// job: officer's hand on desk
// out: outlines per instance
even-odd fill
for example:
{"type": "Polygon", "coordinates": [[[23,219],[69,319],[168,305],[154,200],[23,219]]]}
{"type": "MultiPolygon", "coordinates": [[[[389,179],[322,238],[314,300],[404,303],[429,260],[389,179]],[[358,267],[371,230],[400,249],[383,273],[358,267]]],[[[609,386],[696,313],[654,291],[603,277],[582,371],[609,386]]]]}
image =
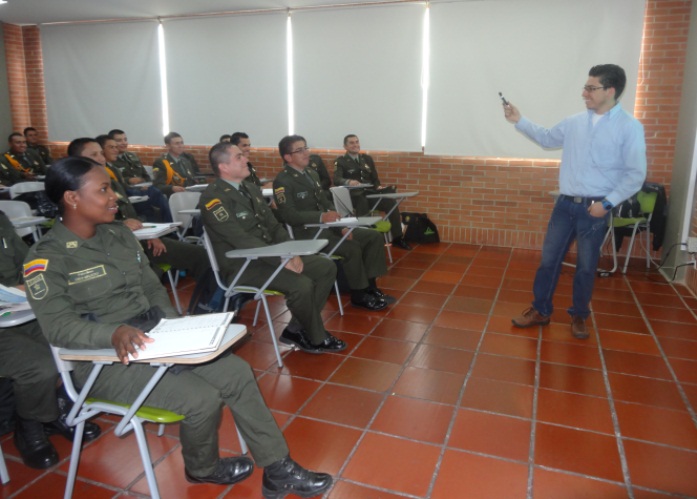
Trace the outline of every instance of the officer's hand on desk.
{"type": "Polygon", "coordinates": [[[348,183],[349,186],[356,186],[360,185],[360,182],[356,180],[349,180],[348,183]]]}
{"type": "Polygon", "coordinates": [[[147,241],[148,249],[152,252],[153,256],[157,257],[166,252],[166,248],[163,242],[159,239],[151,239],[147,241]]]}
{"type": "Polygon", "coordinates": [[[144,227],[141,221],[137,219],[128,218],[123,221],[124,225],[130,229],[132,231],[138,230],[144,227]]]}
{"type": "Polygon", "coordinates": [[[123,364],[128,365],[129,361],[129,353],[135,358],[139,357],[137,351],[146,349],[146,343],[151,343],[155,340],[150,338],[142,331],[131,326],[123,325],[118,327],[112,335],[111,342],[119,359],[123,364]]]}
{"type": "Polygon", "coordinates": [[[174,186],[173,188],[172,186],[172,191],[175,192],[184,192],[186,189],[184,187],[180,186],[174,186]]]}
{"type": "Polygon", "coordinates": [[[285,268],[299,274],[302,273],[304,266],[302,259],[298,256],[294,256],[285,266],[285,268]]]}
{"type": "Polygon", "coordinates": [[[328,223],[337,221],[341,218],[340,217],[338,213],[334,211],[330,211],[322,213],[321,218],[321,222],[324,223],[328,223]]]}
{"type": "Polygon", "coordinates": [[[139,184],[145,182],[145,181],[143,178],[139,177],[133,177],[128,179],[128,183],[132,185],[139,184]]]}
{"type": "MultiPolygon", "coordinates": [[[[348,228],[344,228],[343,230],[342,228],[342,236],[346,234],[349,230],[348,228]]],[[[353,236],[353,233],[351,233],[347,238],[347,240],[352,240],[353,236]]]]}

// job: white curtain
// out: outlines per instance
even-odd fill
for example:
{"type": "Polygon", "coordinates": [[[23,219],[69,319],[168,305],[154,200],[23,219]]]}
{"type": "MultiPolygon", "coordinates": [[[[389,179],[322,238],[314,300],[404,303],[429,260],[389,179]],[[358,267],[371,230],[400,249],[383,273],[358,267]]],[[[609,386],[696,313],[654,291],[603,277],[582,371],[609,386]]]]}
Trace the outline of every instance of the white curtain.
{"type": "Polygon", "coordinates": [[[307,138],[309,145],[324,148],[341,148],[343,136],[354,132],[360,137],[362,146],[367,149],[410,151],[421,150],[420,137],[421,115],[421,45],[425,7],[421,3],[389,6],[303,11],[292,13],[295,93],[295,131],[307,138]]]}
{"type": "Polygon", "coordinates": [[[627,74],[628,83],[620,103],[631,115],[633,111],[639,67],[645,1],[639,0],[495,0],[452,3],[431,0],[431,68],[426,149],[427,154],[509,157],[560,157],[559,151],[545,151],[512,129],[512,125],[504,120],[498,91],[515,104],[526,117],[543,126],[552,126],[565,117],[586,109],[580,96],[590,68],[596,64],[613,63],[622,66],[627,74]]]}
{"type": "Polygon", "coordinates": [[[287,134],[288,117],[285,39],[286,27],[286,14],[273,13],[260,15],[247,15],[168,21],[164,22],[170,118],[170,129],[181,134],[187,144],[215,144],[221,135],[240,131],[248,133],[254,146],[276,146],[281,137],[287,134]]]}
{"type": "Polygon", "coordinates": [[[158,144],[162,142],[162,117],[158,60],[157,26],[155,22],[58,25],[41,26],[41,34],[49,133],[50,140],[69,141],[77,137],[95,136],[117,127],[126,131],[130,142],[141,144],[158,144]]]}

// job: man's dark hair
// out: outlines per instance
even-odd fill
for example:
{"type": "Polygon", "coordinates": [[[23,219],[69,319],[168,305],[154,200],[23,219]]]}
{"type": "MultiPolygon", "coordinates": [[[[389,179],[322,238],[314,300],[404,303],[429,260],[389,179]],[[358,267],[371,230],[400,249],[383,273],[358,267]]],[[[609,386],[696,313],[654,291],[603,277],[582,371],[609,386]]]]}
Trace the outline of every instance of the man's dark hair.
{"type": "Polygon", "coordinates": [[[20,137],[24,139],[25,138],[23,134],[16,132],[12,132],[8,137],[8,143],[11,143],[13,138],[13,137],[17,136],[20,137]]]}
{"type": "Polygon", "coordinates": [[[96,139],[87,137],[78,138],[71,141],[67,149],[67,155],[71,157],[78,157],[83,156],[83,152],[85,147],[88,143],[99,143],[96,139]]]}
{"type": "Polygon", "coordinates": [[[605,88],[615,88],[615,100],[618,100],[623,92],[626,85],[626,75],[624,70],[620,66],[612,64],[594,65],[589,72],[589,76],[598,78],[601,85],[605,88]]]}
{"type": "Polygon", "coordinates": [[[230,135],[230,142],[234,145],[239,145],[240,142],[242,138],[249,138],[248,134],[244,132],[234,132],[234,133],[230,135]]]}
{"type": "Polygon", "coordinates": [[[230,134],[225,134],[221,135],[218,142],[230,142],[231,136],[230,134]]]}
{"type": "Polygon", "coordinates": [[[101,134],[96,137],[95,140],[102,148],[103,149],[107,140],[115,140],[107,135],[109,134],[101,134]]]}
{"type": "Polygon", "coordinates": [[[38,133],[38,130],[34,127],[26,127],[25,129],[24,127],[23,133],[26,137],[26,134],[30,131],[34,131],[38,133]]]}
{"type": "Polygon", "coordinates": [[[115,135],[119,135],[124,134],[126,133],[122,130],[118,129],[113,129],[108,132],[108,134],[109,138],[114,139],[115,135]]]}
{"type": "Polygon", "coordinates": [[[164,138],[164,144],[169,145],[174,138],[180,138],[182,137],[179,133],[175,132],[169,132],[164,138]]]}
{"type": "Polygon", "coordinates": [[[343,144],[346,145],[349,139],[354,137],[357,138],[359,137],[355,134],[349,134],[345,136],[343,140],[343,144]]]}
{"type": "Polygon", "coordinates": [[[209,160],[212,169],[215,175],[218,176],[220,175],[219,166],[221,163],[225,163],[229,162],[230,158],[230,149],[235,145],[228,142],[220,142],[212,147],[209,153],[209,160]]]}
{"type": "Polygon", "coordinates": [[[282,138],[278,145],[279,153],[282,159],[283,159],[286,154],[292,154],[292,147],[293,143],[300,141],[307,143],[304,137],[297,135],[289,135],[291,136],[286,136],[282,138]]]}

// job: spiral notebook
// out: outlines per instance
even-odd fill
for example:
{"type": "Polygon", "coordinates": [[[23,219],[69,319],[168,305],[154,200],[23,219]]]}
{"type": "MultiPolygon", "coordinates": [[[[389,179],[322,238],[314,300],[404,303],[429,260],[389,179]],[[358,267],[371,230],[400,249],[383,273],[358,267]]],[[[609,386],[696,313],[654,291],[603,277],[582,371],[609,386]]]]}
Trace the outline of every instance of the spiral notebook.
{"type": "Polygon", "coordinates": [[[151,330],[146,335],[156,340],[151,343],[147,343],[144,348],[138,351],[138,360],[211,352],[217,350],[227,329],[233,318],[234,312],[197,315],[171,319],[163,319],[151,330]]]}

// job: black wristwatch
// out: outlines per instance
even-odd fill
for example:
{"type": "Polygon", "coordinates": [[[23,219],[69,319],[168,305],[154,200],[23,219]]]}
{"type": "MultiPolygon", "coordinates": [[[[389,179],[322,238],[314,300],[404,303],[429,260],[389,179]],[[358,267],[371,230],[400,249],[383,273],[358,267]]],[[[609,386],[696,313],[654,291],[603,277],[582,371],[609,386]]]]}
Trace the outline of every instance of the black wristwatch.
{"type": "Polygon", "coordinates": [[[602,199],[601,203],[604,209],[608,211],[612,209],[613,208],[613,204],[606,199],[602,199]]]}

